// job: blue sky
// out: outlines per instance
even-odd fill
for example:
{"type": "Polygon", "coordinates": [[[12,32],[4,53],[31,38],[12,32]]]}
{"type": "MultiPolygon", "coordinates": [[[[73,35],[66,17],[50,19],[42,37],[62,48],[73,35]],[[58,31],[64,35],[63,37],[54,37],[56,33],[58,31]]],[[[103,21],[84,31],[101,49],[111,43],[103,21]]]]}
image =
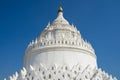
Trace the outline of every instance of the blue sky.
{"type": "Polygon", "coordinates": [[[46,26],[49,21],[51,22],[56,18],[57,14],[57,10],[60,3],[62,4],[64,11],[64,16],[72,25],[72,23],[77,26],[78,30],[80,30],[81,33],[84,39],[88,40],[92,45],[95,50],[97,57],[98,66],[110,74],[117,77],[118,79],[119,80],[120,78],[120,0],[0,0],[0,80],[3,80],[3,78],[13,74],[16,71],[20,71],[23,65],[23,58],[25,51],[26,48],[30,41],[31,41],[37,37],[40,33],[46,26]]]}

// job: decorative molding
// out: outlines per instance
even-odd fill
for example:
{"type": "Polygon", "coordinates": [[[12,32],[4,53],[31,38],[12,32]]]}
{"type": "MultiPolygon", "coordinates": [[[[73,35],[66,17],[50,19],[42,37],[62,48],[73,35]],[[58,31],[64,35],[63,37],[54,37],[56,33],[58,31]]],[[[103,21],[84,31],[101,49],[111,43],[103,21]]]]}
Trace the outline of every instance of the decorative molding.
{"type": "MultiPolygon", "coordinates": [[[[17,72],[8,78],[7,80],[117,80],[114,76],[114,78],[110,75],[109,75],[100,69],[94,68],[95,69],[91,68],[88,64],[85,69],[82,70],[81,67],[81,65],[79,64],[72,67],[74,68],[70,69],[69,66],[65,65],[61,66],[58,66],[55,64],[47,66],[42,64],[39,65],[41,66],[36,67],[36,68],[31,65],[30,64],[29,70],[26,70],[23,66],[23,68],[20,72],[20,73],[17,72]]],[[[4,80],[6,80],[5,78],[4,80]]]]}

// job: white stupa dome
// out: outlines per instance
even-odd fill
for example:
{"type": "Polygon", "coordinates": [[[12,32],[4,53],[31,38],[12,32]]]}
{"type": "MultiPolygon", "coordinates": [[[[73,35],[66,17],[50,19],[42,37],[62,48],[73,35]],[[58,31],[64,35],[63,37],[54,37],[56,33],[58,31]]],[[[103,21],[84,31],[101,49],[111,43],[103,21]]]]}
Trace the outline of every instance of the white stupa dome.
{"type": "MultiPolygon", "coordinates": [[[[47,27],[46,27],[37,39],[29,44],[24,57],[24,66],[19,73],[17,72],[8,78],[7,80],[117,80],[117,78],[113,77],[104,71],[103,71],[97,67],[96,56],[94,50],[90,44],[90,43],[87,42],[83,40],[79,31],[73,26],[75,25],[70,25],[68,21],[63,17],[63,10],[61,6],[58,11],[58,16],[52,23],[48,23],[47,27]]],[[[4,79],[5,80],[6,80],[6,78],[4,79]]]]}
{"type": "Polygon", "coordinates": [[[69,65],[71,69],[74,65],[81,64],[81,65],[83,69],[87,66],[89,65],[93,67],[93,68],[97,67],[96,58],[96,56],[92,47],[89,43],[83,40],[80,33],[76,28],[74,25],[70,25],[68,21],[63,17],[63,11],[62,7],[59,7],[58,14],[57,18],[51,23],[47,23],[49,24],[47,26],[36,40],[37,41],[32,41],[29,45],[26,51],[26,53],[24,59],[24,65],[26,68],[30,66],[28,65],[33,65],[35,67],[39,65],[41,63],[47,65],[56,64],[61,66],[62,65],[69,65]]]}

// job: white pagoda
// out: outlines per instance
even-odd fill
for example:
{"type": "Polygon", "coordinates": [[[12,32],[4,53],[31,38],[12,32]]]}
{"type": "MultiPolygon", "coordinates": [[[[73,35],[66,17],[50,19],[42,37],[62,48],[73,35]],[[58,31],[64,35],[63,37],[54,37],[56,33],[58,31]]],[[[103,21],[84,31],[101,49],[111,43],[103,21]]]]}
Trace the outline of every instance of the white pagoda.
{"type": "Polygon", "coordinates": [[[99,68],[98,68],[96,59],[97,60],[94,50],[91,45],[91,44],[86,41],[82,38],[80,33],[74,25],[70,25],[68,21],[63,17],[63,10],[61,6],[60,6],[58,10],[58,15],[56,19],[51,23],[49,23],[40,35],[35,41],[30,42],[30,43],[27,48],[26,51],[24,58],[24,65],[23,69],[19,72],[14,72],[16,73],[11,76],[10,76],[6,79],[3,80],[117,80],[114,76],[114,78],[110,75],[99,68]]]}

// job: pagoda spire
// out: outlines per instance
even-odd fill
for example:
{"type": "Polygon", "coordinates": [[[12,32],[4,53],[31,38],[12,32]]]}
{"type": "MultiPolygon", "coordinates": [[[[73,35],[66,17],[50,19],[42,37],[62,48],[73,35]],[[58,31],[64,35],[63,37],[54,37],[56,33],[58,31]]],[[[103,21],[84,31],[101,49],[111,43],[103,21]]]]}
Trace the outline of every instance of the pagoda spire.
{"type": "Polygon", "coordinates": [[[69,22],[64,18],[63,14],[63,10],[61,4],[58,9],[58,13],[57,17],[53,22],[52,24],[69,24],[69,22]]]}
{"type": "Polygon", "coordinates": [[[58,9],[58,16],[61,15],[59,16],[63,16],[63,10],[61,4],[58,9]]]}
{"type": "Polygon", "coordinates": [[[58,13],[62,12],[63,14],[63,10],[61,5],[60,4],[58,11],[58,13]]]}

